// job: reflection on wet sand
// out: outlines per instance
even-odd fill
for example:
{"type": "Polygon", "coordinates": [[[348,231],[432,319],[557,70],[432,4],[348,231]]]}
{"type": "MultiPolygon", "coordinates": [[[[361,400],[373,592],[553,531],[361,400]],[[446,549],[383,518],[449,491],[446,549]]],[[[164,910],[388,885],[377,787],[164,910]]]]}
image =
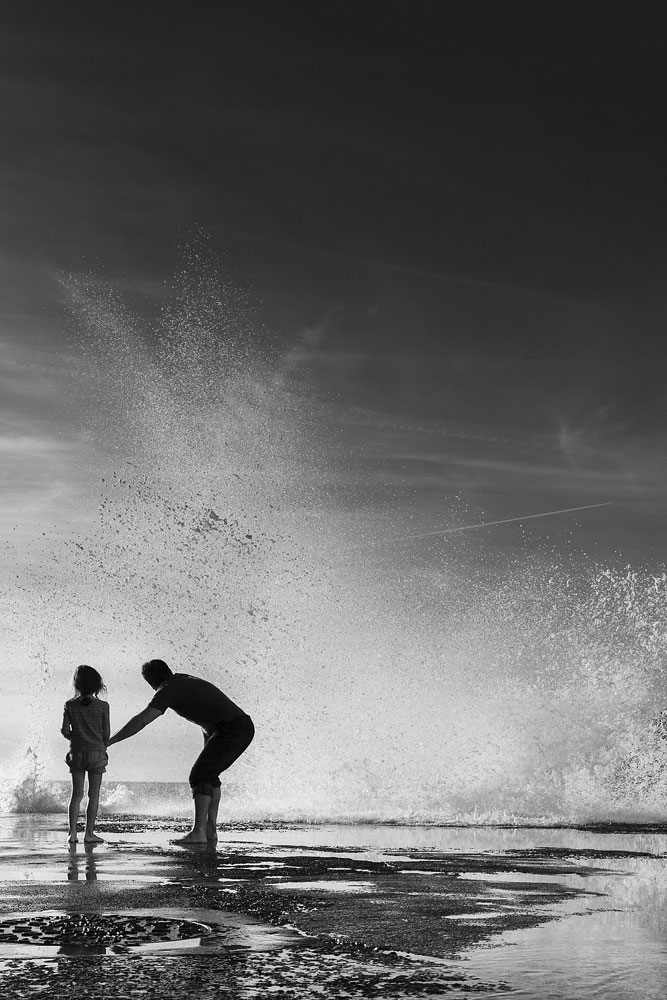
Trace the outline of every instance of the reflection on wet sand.
{"type": "Polygon", "coordinates": [[[80,853],[78,849],[79,845],[75,843],[69,845],[69,854],[67,870],[67,875],[68,881],[77,881],[83,878],[87,881],[96,881],[98,877],[97,859],[95,855],[95,849],[97,845],[91,844],[83,844],[83,852],[80,853]]]}

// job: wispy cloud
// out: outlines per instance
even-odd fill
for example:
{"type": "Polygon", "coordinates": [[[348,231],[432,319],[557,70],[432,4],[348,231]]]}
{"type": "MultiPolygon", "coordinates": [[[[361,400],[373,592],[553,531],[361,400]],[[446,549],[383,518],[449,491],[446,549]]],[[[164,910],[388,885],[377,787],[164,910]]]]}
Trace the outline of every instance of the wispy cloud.
{"type": "Polygon", "coordinates": [[[0,490],[1,504],[0,524],[4,529],[25,526],[34,527],[37,520],[59,520],[67,497],[71,496],[70,451],[67,445],[52,438],[29,436],[22,434],[11,436],[2,433],[0,437],[0,490]]]}
{"type": "Polygon", "coordinates": [[[44,517],[56,518],[62,514],[61,506],[66,495],[71,492],[73,457],[77,444],[77,435],[67,425],[59,409],[58,392],[53,380],[52,359],[48,350],[23,346],[4,336],[0,348],[0,522],[4,529],[30,524],[44,517]]]}

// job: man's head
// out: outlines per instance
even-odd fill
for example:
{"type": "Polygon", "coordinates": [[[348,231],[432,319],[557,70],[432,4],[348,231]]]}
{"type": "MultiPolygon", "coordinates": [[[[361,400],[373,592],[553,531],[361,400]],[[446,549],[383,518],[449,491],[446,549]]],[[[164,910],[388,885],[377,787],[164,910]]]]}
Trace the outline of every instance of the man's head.
{"type": "Polygon", "coordinates": [[[141,670],[143,677],[152,688],[156,690],[174,674],[166,663],[159,659],[151,659],[143,664],[141,670]]]}

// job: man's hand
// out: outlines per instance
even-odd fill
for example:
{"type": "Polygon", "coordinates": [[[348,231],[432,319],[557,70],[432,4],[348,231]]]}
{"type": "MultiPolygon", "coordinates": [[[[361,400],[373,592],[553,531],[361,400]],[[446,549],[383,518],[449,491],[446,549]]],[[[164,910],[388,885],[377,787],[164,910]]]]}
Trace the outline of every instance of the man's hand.
{"type": "Polygon", "coordinates": [[[163,714],[158,710],[149,706],[141,712],[132,718],[115,734],[110,739],[106,745],[108,746],[122,741],[135,735],[152,722],[163,714]]]}

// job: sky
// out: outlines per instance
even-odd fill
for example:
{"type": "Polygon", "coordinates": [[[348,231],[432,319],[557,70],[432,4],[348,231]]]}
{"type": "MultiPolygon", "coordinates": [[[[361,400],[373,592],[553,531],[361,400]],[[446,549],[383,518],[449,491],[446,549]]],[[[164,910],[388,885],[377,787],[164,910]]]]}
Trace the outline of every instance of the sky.
{"type": "MultiPolygon", "coordinates": [[[[112,283],[147,311],[160,306],[183,247],[204,240],[209,258],[223,260],[256,302],[258,325],[283,345],[286,366],[306,372],[311,386],[352,443],[339,485],[342,496],[351,471],[373,470],[345,499],[372,512],[383,487],[403,497],[401,510],[386,521],[387,534],[411,534],[580,506],[607,504],[571,517],[531,521],[537,540],[568,539],[595,557],[659,568],[665,560],[665,321],[667,306],[664,178],[667,144],[662,119],[665,78],[662,37],[649,5],[562,2],[552,5],[502,1],[461,4],[370,2],[323,5],[243,3],[213,23],[206,4],[192,6],[186,16],[133,8],[130,25],[117,7],[103,14],[87,5],[9,4],[1,13],[1,196],[0,527],[12,539],[82,516],[89,484],[108,460],[84,432],[80,394],[63,388],[77,364],[63,282],[67,275],[112,283]]],[[[506,551],[523,543],[515,525],[495,534],[506,551]]],[[[382,535],[388,500],[384,495],[376,529],[382,535]]]]}

